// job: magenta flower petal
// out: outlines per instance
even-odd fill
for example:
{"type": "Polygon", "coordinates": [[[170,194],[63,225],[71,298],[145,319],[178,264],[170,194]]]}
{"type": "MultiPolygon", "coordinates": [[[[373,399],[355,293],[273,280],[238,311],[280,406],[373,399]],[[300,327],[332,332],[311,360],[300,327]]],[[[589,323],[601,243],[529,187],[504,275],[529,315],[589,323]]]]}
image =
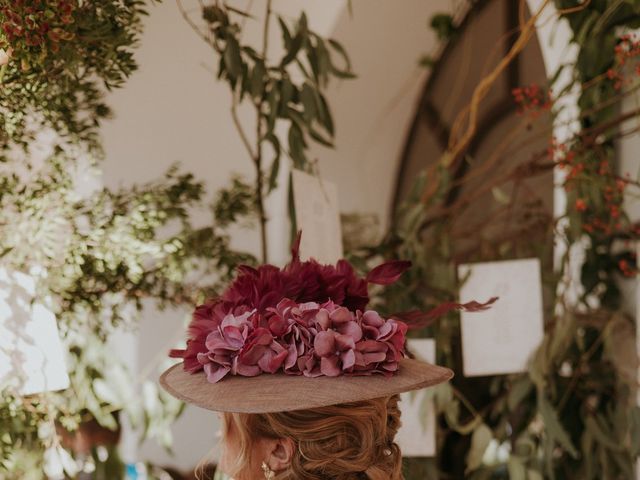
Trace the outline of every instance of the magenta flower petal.
{"type": "Polygon", "coordinates": [[[335,341],[336,333],[329,331],[320,331],[316,336],[314,340],[314,350],[318,356],[323,357],[333,354],[335,350],[335,341]]]}
{"type": "Polygon", "coordinates": [[[356,343],[356,349],[363,353],[379,352],[381,351],[385,352],[388,350],[388,346],[382,342],[378,342],[374,340],[364,340],[356,343]]]}
{"type": "Polygon", "coordinates": [[[363,336],[363,332],[362,329],[358,323],[354,321],[349,321],[339,326],[337,329],[341,334],[346,335],[352,338],[355,343],[361,340],[363,336]]]}
{"type": "Polygon", "coordinates": [[[322,330],[327,330],[330,328],[331,324],[329,313],[326,309],[320,309],[315,316],[315,320],[317,324],[321,327],[322,330]]]}
{"type": "Polygon", "coordinates": [[[287,355],[284,362],[284,370],[287,371],[291,369],[297,365],[297,361],[299,356],[298,350],[295,344],[290,344],[288,348],[287,355]]]}
{"type": "Polygon", "coordinates": [[[259,366],[255,365],[247,365],[239,361],[236,362],[234,370],[234,374],[244,376],[251,377],[256,376],[261,374],[262,372],[259,366]]]}
{"type": "Polygon", "coordinates": [[[207,380],[211,383],[216,383],[229,373],[231,367],[223,367],[219,365],[211,363],[209,363],[204,366],[204,370],[207,377],[207,380]]]}
{"type": "Polygon", "coordinates": [[[339,334],[335,334],[335,343],[339,351],[344,351],[348,349],[352,349],[355,348],[355,342],[351,336],[339,334]]]}
{"type": "Polygon", "coordinates": [[[410,261],[395,260],[386,262],[376,267],[370,271],[366,278],[366,282],[383,285],[387,285],[393,283],[398,280],[401,275],[412,266],[410,261]]]}
{"type": "Polygon", "coordinates": [[[372,327],[379,328],[384,325],[385,321],[376,311],[366,310],[362,316],[362,322],[367,325],[372,327]]]}
{"type": "Polygon", "coordinates": [[[339,307],[332,311],[329,316],[333,324],[340,324],[348,322],[353,320],[353,316],[349,310],[343,307],[339,307]]]}
{"type": "Polygon", "coordinates": [[[328,357],[321,357],[321,365],[320,369],[323,375],[331,377],[337,376],[341,374],[341,369],[338,367],[339,357],[335,356],[328,357]]]}
{"type": "Polygon", "coordinates": [[[342,353],[340,356],[342,362],[342,366],[343,370],[351,369],[355,364],[356,359],[355,357],[355,353],[353,349],[351,349],[342,353]]]}
{"type": "Polygon", "coordinates": [[[369,365],[373,363],[378,363],[383,362],[385,361],[387,356],[386,352],[373,352],[371,353],[364,353],[363,355],[364,365],[369,365]]]}

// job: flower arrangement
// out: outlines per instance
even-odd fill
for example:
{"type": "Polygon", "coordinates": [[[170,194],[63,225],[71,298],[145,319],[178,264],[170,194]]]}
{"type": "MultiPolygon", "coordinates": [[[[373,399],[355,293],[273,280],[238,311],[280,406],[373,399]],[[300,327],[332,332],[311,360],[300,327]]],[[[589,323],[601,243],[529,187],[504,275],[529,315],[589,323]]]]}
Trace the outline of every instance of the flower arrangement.
{"type": "Polygon", "coordinates": [[[336,265],[322,265],[314,260],[300,261],[298,253],[300,234],[293,248],[293,260],[282,269],[268,264],[257,268],[242,266],[236,279],[219,298],[196,308],[189,329],[190,338],[185,350],[171,350],[170,356],[184,359],[184,369],[193,373],[204,370],[210,382],[215,383],[228,374],[250,376],[281,371],[286,374],[311,376],[368,375],[375,373],[390,374],[398,368],[398,362],[404,355],[404,343],[407,325],[398,319],[385,319],[373,310],[365,310],[369,299],[367,283],[388,284],[396,280],[411,264],[406,261],[390,261],[376,267],[364,278],[359,278],[347,260],[339,260],[336,265]]]}
{"type": "Polygon", "coordinates": [[[367,283],[385,285],[395,282],[411,265],[409,261],[391,260],[375,267],[363,278],[359,277],[350,263],[343,259],[332,265],[322,265],[313,259],[301,262],[298,253],[300,238],[299,234],[292,250],[293,260],[282,269],[268,264],[255,268],[241,265],[238,276],[220,297],[196,308],[188,330],[189,336],[186,348],[171,350],[170,356],[184,359],[184,370],[194,373],[204,370],[209,382],[216,383],[229,374],[245,376],[282,372],[289,375],[322,376],[392,374],[398,369],[400,359],[405,356],[405,338],[409,325],[421,326],[424,319],[442,315],[450,310],[460,308],[470,311],[483,310],[497,299],[485,303],[471,302],[463,305],[453,302],[441,305],[424,315],[400,314],[384,318],[377,311],[365,309],[369,301],[367,283]]]}

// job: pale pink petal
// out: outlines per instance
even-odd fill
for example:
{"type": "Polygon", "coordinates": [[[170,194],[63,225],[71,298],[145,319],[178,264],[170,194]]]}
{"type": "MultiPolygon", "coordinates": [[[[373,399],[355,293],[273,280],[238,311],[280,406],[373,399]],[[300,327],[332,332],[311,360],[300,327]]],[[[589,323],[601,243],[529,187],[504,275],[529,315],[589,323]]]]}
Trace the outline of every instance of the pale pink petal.
{"type": "Polygon", "coordinates": [[[314,347],[315,351],[318,356],[323,357],[333,354],[335,351],[335,339],[336,335],[335,332],[327,331],[320,331],[316,336],[314,340],[314,347]]]}
{"type": "Polygon", "coordinates": [[[321,365],[320,369],[323,375],[333,377],[340,375],[342,370],[338,367],[339,357],[334,355],[329,357],[321,357],[321,365]]]}
{"type": "Polygon", "coordinates": [[[342,362],[342,369],[345,370],[352,368],[355,364],[355,353],[353,349],[351,349],[347,351],[342,353],[340,357],[342,362]]]}
{"type": "Polygon", "coordinates": [[[330,318],[333,324],[341,324],[353,320],[353,316],[348,309],[343,307],[340,307],[330,313],[330,318]]]}
{"type": "Polygon", "coordinates": [[[386,344],[372,340],[364,340],[356,343],[356,349],[361,352],[365,353],[376,352],[386,352],[388,348],[386,344]]]}
{"type": "Polygon", "coordinates": [[[335,336],[335,342],[337,347],[339,351],[344,351],[348,349],[352,349],[355,348],[355,343],[352,337],[347,335],[337,334],[335,336]]]}
{"type": "Polygon", "coordinates": [[[295,366],[297,362],[299,355],[298,350],[294,344],[290,344],[288,348],[288,352],[286,358],[284,362],[284,367],[285,371],[289,370],[295,366]]]}
{"type": "Polygon", "coordinates": [[[373,363],[377,363],[382,362],[386,360],[386,353],[384,352],[374,352],[370,353],[364,353],[363,355],[364,363],[365,365],[369,365],[373,363]]]}
{"type": "Polygon", "coordinates": [[[315,318],[315,322],[320,326],[322,330],[326,330],[330,328],[331,324],[331,322],[329,316],[329,312],[325,309],[321,309],[316,313],[315,318]]]}
{"type": "Polygon", "coordinates": [[[385,321],[376,311],[368,310],[362,316],[362,320],[366,325],[378,328],[384,325],[385,321]]]}
{"type": "Polygon", "coordinates": [[[341,334],[350,336],[354,342],[358,342],[362,339],[363,333],[362,329],[358,323],[354,321],[350,321],[340,325],[337,329],[341,334]]]}
{"type": "Polygon", "coordinates": [[[207,377],[208,382],[212,383],[216,383],[229,373],[231,367],[223,367],[219,365],[213,363],[209,363],[204,366],[204,370],[207,377]]]}

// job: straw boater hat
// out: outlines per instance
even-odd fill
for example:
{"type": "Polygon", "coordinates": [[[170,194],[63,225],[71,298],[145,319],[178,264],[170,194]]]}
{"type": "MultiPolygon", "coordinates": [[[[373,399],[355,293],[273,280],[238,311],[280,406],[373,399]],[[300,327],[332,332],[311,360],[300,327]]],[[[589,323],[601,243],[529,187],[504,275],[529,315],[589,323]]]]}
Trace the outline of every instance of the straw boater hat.
{"type": "Polygon", "coordinates": [[[471,302],[466,304],[446,303],[427,313],[412,312],[383,318],[376,311],[365,309],[369,300],[367,288],[368,283],[385,285],[395,282],[411,263],[403,261],[390,261],[376,267],[364,278],[359,277],[345,259],[334,265],[323,265],[313,260],[300,262],[297,237],[291,262],[281,269],[269,264],[256,268],[241,266],[237,277],[220,297],[196,308],[189,329],[186,349],[171,351],[170,355],[184,360],[161,374],[160,383],[171,394],[179,399],[213,411],[253,413],[292,411],[377,398],[436,385],[452,378],[452,370],[409,358],[405,354],[405,335],[410,325],[419,326],[452,309],[481,310],[490,305],[471,302]]]}

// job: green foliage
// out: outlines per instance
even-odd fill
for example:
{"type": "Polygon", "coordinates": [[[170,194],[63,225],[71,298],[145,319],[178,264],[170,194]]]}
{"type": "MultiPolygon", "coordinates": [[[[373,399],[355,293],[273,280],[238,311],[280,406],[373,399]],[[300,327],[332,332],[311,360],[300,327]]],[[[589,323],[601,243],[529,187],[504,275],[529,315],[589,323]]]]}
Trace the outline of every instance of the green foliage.
{"type": "MultiPolygon", "coordinates": [[[[162,180],[117,191],[102,189],[80,198],[76,192],[75,172],[68,167],[75,162],[59,153],[44,163],[40,169],[23,178],[18,175],[8,176],[12,188],[3,190],[0,201],[0,249],[6,252],[0,263],[5,268],[26,270],[36,265],[43,274],[38,280],[39,295],[52,299],[67,357],[72,386],[67,390],[18,401],[10,394],[0,402],[0,415],[13,417],[3,424],[1,460],[14,471],[33,454],[32,463],[41,464],[43,452],[57,442],[55,429],[43,437],[39,432],[44,424],[53,422],[72,432],[94,419],[101,428],[119,430],[119,415],[126,415],[133,426],[139,427],[143,437],[154,438],[168,448],[171,443],[169,427],[182,410],[182,404],[159,390],[154,381],[134,379],[128,365],[113,356],[109,340],[117,326],[134,329],[145,298],[154,301],[158,306],[187,304],[192,305],[215,293],[220,283],[226,283],[239,263],[255,263],[254,257],[230,249],[226,228],[253,212],[240,202],[226,202],[226,196],[242,197],[245,187],[239,181],[211,206],[212,210],[227,215],[219,225],[213,217],[212,226],[193,228],[189,213],[202,202],[204,187],[189,174],[180,174],[174,166],[162,180]]],[[[17,170],[15,165],[6,165],[12,172],[17,170]]]]}
{"type": "MultiPolygon", "coordinates": [[[[619,240],[627,238],[620,225],[624,218],[621,196],[608,201],[605,196],[607,187],[596,171],[601,169],[600,165],[614,165],[615,157],[614,139],[617,132],[616,124],[606,129],[607,124],[619,115],[616,99],[620,93],[614,82],[599,82],[593,86],[582,87],[605,75],[616,64],[615,48],[620,42],[620,31],[630,31],[640,26],[640,4],[632,0],[622,0],[614,2],[594,1],[579,11],[564,15],[573,32],[573,42],[579,46],[578,58],[574,67],[575,81],[581,88],[578,103],[581,111],[588,112],[582,119],[582,127],[585,132],[594,131],[600,134],[599,138],[586,137],[587,143],[574,145],[580,160],[590,172],[574,183],[574,189],[569,196],[570,202],[580,198],[588,200],[589,209],[569,216],[571,227],[568,232],[572,243],[585,233],[584,225],[600,222],[610,225],[609,231],[587,231],[589,242],[586,248],[587,258],[582,268],[582,283],[585,289],[584,300],[590,295],[596,295],[605,307],[616,309],[621,305],[621,297],[615,276],[620,273],[619,262],[624,259],[635,266],[632,251],[620,252],[619,240]],[[601,105],[611,105],[602,109],[601,105]]],[[[575,7],[575,2],[568,0],[555,0],[558,9],[575,7]]]]}
{"type": "Polygon", "coordinates": [[[435,32],[439,40],[444,41],[450,40],[454,36],[456,32],[456,28],[453,17],[447,13],[441,13],[433,15],[430,21],[430,26],[435,32]]]}
{"type": "Polygon", "coordinates": [[[231,249],[228,228],[248,222],[255,216],[252,188],[238,178],[209,205],[212,215],[209,225],[194,227],[192,212],[203,205],[206,193],[202,183],[173,167],[160,180],[124,189],[88,188],[85,184],[100,166],[92,160],[102,152],[97,134],[100,121],[110,113],[101,96],[104,89],[120,87],[136,66],[132,53],[140,35],[144,3],[137,0],[93,2],[0,1],[0,48],[9,61],[0,69],[0,147],[0,268],[31,272],[37,285],[36,300],[46,299],[56,315],[67,358],[71,386],[65,391],[22,397],[6,388],[0,400],[0,479],[41,479],[46,474],[57,478],[63,470],[70,479],[77,476],[77,462],[94,471],[96,478],[121,478],[124,467],[113,445],[92,446],[89,457],[75,451],[71,439],[89,426],[116,438],[124,417],[141,432],[141,438],[153,438],[169,449],[171,442],[169,426],[182,411],[183,405],[163,392],[148,377],[159,365],[148,365],[137,379],[124,361],[113,356],[112,338],[116,329],[134,330],[143,305],[169,306],[192,305],[217,292],[220,285],[226,283],[239,263],[256,263],[252,255],[231,249]]]}
{"type": "Polygon", "coordinates": [[[282,18],[278,16],[278,24],[281,30],[284,52],[281,58],[271,61],[265,51],[259,52],[251,46],[241,43],[242,22],[249,14],[217,3],[203,6],[202,17],[206,23],[208,43],[220,54],[218,77],[228,83],[234,97],[240,102],[246,99],[252,103],[258,112],[260,137],[255,155],[259,157],[262,143],[270,143],[274,153],[267,178],[269,191],[275,187],[281,150],[286,150],[297,168],[305,168],[307,158],[305,153],[311,140],[329,147],[333,146],[334,122],[324,92],[331,78],[353,78],[349,57],[340,43],[332,39],[324,39],[309,29],[305,13],[291,26],[282,18]],[[276,134],[275,127],[279,120],[288,124],[288,132],[286,148],[276,134]]]}
{"type": "Polygon", "coordinates": [[[141,0],[118,0],[94,2],[23,0],[2,0],[0,4],[0,48],[12,54],[8,64],[2,67],[0,74],[0,140],[2,159],[11,142],[25,146],[43,126],[49,127],[68,139],[84,142],[93,149],[98,149],[97,127],[100,121],[109,115],[110,110],[103,100],[102,88],[120,87],[136,67],[132,54],[141,31],[145,2],[141,0]]]}
{"type": "MultiPolygon", "coordinates": [[[[610,70],[616,61],[615,47],[621,43],[620,34],[638,26],[640,7],[636,1],[616,2],[582,2],[583,9],[566,14],[580,50],[577,62],[563,66],[574,71],[575,86],[579,86],[582,129],[567,143],[564,158],[570,171],[566,185],[569,208],[564,218],[545,220],[535,234],[493,243],[477,231],[475,254],[461,260],[451,226],[459,212],[445,201],[452,185],[451,174],[444,166],[417,177],[413,190],[395,213],[393,224],[381,244],[351,252],[362,266],[375,257],[411,259],[414,267],[376,299],[378,306],[388,312],[430,308],[441,302],[456,299],[462,279],[456,279],[455,264],[461,262],[536,257],[542,259],[546,302],[544,340],[530,361],[527,373],[465,380],[462,376],[459,315],[450,314],[413,335],[435,337],[438,347],[437,360],[459,372],[449,387],[440,389],[435,395],[440,421],[438,466],[430,461],[405,462],[406,479],[436,478],[433,468],[445,468],[447,474],[478,480],[517,479],[550,480],[631,479],[640,449],[639,409],[636,404],[637,364],[634,320],[620,311],[619,279],[623,264],[633,273],[636,260],[624,241],[636,239],[638,231],[631,224],[623,209],[623,185],[633,183],[615,176],[615,139],[620,135],[618,99],[623,95],[610,70]],[[561,289],[563,276],[568,275],[568,253],[555,272],[549,250],[554,235],[570,247],[580,245],[586,252],[580,279],[585,291],[577,305],[566,302],[561,289]],[[435,185],[426,205],[421,195],[429,181],[435,185]],[[566,218],[570,227],[563,232],[555,229],[566,218]]],[[[495,189],[492,201],[498,204],[511,200],[495,189]]],[[[575,8],[579,1],[555,1],[558,8],[575,8]]],[[[465,174],[473,176],[476,166],[470,163],[465,174]]],[[[446,19],[440,19],[443,32],[448,32],[446,19]]],[[[637,80],[633,80],[630,91],[637,89],[637,80]]]]}

